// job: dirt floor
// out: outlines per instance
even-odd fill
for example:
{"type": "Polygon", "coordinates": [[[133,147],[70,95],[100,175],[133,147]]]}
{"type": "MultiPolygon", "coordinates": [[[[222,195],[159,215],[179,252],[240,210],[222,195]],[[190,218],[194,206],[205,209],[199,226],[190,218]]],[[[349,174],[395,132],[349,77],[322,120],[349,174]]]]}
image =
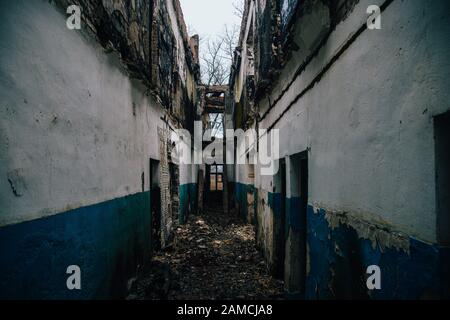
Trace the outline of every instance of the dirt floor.
{"type": "Polygon", "coordinates": [[[283,282],[274,279],[267,273],[265,263],[255,246],[254,226],[240,222],[237,218],[224,215],[219,209],[207,209],[203,216],[191,216],[188,223],[176,229],[174,243],[170,248],[153,256],[150,268],[129,284],[130,292],[128,299],[163,299],[176,300],[189,299],[277,299],[283,297],[283,282]]]}

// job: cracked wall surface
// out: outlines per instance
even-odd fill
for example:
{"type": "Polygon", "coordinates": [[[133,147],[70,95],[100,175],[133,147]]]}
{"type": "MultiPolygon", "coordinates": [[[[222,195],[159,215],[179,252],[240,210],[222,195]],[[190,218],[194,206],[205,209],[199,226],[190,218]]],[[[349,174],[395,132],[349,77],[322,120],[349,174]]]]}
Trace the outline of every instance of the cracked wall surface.
{"type": "MultiPolygon", "coordinates": [[[[168,155],[160,152],[158,131],[171,132],[178,128],[191,127],[195,112],[198,67],[192,56],[190,43],[195,46],[183,31],[185,27],[178,1],[119,0],[39,1],[18,0],[13,2],[0,1],[0,12],[0,96],[0,140],[0,243],[2,258],[0,265],[1,298],[38,299],[48,298],[64,299],[122,298],[126,293],[128,280],[148,261],[151,236],[150,183],[150,159],[161,162],[168,155]],[[80,265],[86,285],[82,292],[68,291],[65,285],[65,269],[72,264],[80,265]],[[68,4],[79,4],[82,14],[81,30],[69,30],[66,25],[68,4]]],[[[169,211],[164,215],[168,232],[163,235],[168,241],[173,212],[169,211]]],[[[163,171],[161,182],[166,178],[163,171]]]]}
{"type": "MultiPolygon", "coordinates": [[[[432,5],[417,1],[405,2],[396,0],[378,1],[352,0],[326,1],[307,1],[248,1],[245,23],[255,17],[254,39],[255,57],[255,93],[252,100],[258,113],[248,120],[242,111],[251,106],[243,93],[251,71],[245,63],[244,50],[235,60],[235,70],[231,79],[234,103],[229,116],[235,128],[248,128],[255,122],[258,129],[280,129],[280,158],[296,166],[298,154],[308,155],[308,211],[306,223],[299,219],[300,196],[288,183],[286,199],[280,199],[281,191],[277,187],[278,177],[257,175],[255,185],[258,194],[257,237],[261,251],[265,254],[269,270],[276,262],[278,201],[285,201],[287,261],[294,268],[297,253],[291,248],[299,236],[307,236],[307,254],[303,259],[308,267],[303,295],[310,299],[349,298],[417,298],[429,296],[448,297],[448,282],[448,249],[436,239],[436,200],[433,125],[433,118],[448,111],[448,94],[441,80],[450,70],[447,62],[449,25],[443,12],[449,5],[444,1],[435,1],[432,5]],[[371,264],[379,265],[387,278],[386,289],[369,293],[365,288],[365,269],[371,264]],[[382,30],[367,30],[367,7],[374,4],[382,8],[382,30]],[[428,34],[425,41],[417,40],[424,34],[428,34]],[[433,59],[426,52],[434,52],[433,59]]],[[[235,185],[246,184],[246,166],[236,165],[235,185]]],[[[242,27],[239,48],[246,45],[245,41],[252,33],[242,27]]],[[[297,275],[286,266],[285,280],[294,281],[297,275]]],[[[242,195],[236,194],[236,202],[242,202],[242,195]]],[[[293,173],[288,171],[286,179],[290,181],[293,173]]]]}

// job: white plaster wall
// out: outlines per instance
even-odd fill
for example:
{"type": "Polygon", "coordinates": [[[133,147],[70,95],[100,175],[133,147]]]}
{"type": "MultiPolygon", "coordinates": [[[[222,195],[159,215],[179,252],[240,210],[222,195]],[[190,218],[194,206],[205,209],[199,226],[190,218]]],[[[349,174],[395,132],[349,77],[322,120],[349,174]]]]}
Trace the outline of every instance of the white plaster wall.
{"type": "Polygon", "coordinates": [[[286,157],[286,197],[289,198],[299,197],[300,195],[299,176],[300,178],[300,159],[297,157],[286,157]]]}
{"type": "Polygon", "coordinates": [[[272,210],[268,205],[268,192],[262,189],[258,191],[258,213],[257,211],[258,227],[257,238],[258,246],[263,249],[263,253],[268,262],[273,260],[273,230],[274,216],[272,210]]]}
{"type": "Polygon", "coordinates": [[[198,183],[198,173],[199,167],[200,166],[192,164],[194,165],[191,165],[191,179],[190,183],[194,183],[194,184],[198,183]]]}
{"type": "MultiPolygon", "coordinates": [[[[281,156],[291,155],[311,148],[309,155],[309,202],[318,206],[333,210],[343,210],[378,224],[387,224],[397,230],[429,242],[436,242],[435,191],[433,116],[449,110],[450,92],[448,88],[448,77],[450,73],[450,25],[448,15],[450,4],[446,1],[417,0],[405,1],[395,0],[382,15],[382,30],[365,30],[334,64],[316,85],[295,104],[274,127],[281,129],[280,136],[281,156]]],[[[267,128],[275,121],[290,101],[306,87],[350,36],[365,22],[368,1],[361,1],[350,16],[336,28],[325,45],[272,112],[261,123],[261,128],[267,128]]]]}
{"type": "MultiPolygon", "coordinates": [[[[262,170],[261,166],[259,163],[256,167],[255,172],[255,184],[257,188],[260,188],[270,192],[274,192],[275,180],[275,176],[267,175],[263,175],[261,174],[262,170]]],[[[275,160],[277,164],[279,167],[279,160],[275,160]]]]}
{"type": "Polygon", "coordinates": [[[20,0],[0,2],[0,169],[0,225],[4,225],[29,220],[104,201],[142,191],[141,174],[145,172],[145,190],[149,188],[149,158],[159,159],[157,126],[164,126],[159,120],[163,113],[153,99],[145,95],[145,90],[137,81],[131,81],[121,66],[115,54],[108,54],[88,36],[78,31],[71,31],[66,28],[66,17],[46,1],[31,1],[20,0]],[[16,198],[7,179],[8,172],[19,171],[18,185],[22,188],[22,196],[16,198]]]}
{"type": "Polygon", "coordinates": [[[237,164],[235,165],[236,171],[236,175],[235,173],[236,181],[237,183],[246,184],[246,165],[242,164],[237,164]]]}
{"type": "Polygon", "coordinates": [[[191,173],[192,173],[190,169],[190,165],[182,164],[180,165],[179,166],[179,179],[180,185],[183,185],[189,183],[191,177],[191,173]]]}
{"type": "Polygon", "coordinates": [[[180,177],[179,175],[180,181],[180,185],[188,184],[197,183],[198,169],[198,165],[190,164],[182,164],[179,166],[180,172],[180,177]]]}

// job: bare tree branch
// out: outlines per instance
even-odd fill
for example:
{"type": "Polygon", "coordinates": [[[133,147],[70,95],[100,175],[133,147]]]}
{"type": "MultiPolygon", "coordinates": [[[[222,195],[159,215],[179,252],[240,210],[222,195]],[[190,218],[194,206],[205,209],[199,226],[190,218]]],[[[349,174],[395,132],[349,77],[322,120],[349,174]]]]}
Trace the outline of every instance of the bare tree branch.
{"type": "Polygon", "coordinates": [[[224,33],[222,37],[224,41],[225,46],[224,47],[224,52],[230,61],[230,62],[233,60],[235,48],[236,48],[239,36],[240,29],[238,25],[232,25],[231,27],[225,24],[224,33]]]}
{"type": "Polygon", "coordinates": [[[245,9],[245,0],[235,0],[233,3],[234,12],[233,12],[235,16],[239,17],[241,19],[243,18],[245,9]]]}
{"type": "Polygon", "coordinates": [[[201,59],[202,63],[202,79],[206,85],[221,85],[225,83],[227,70],[221,54],[224,44],[224,40],[220,38],[216,38],[208,41],[205,46],[201,59]]]}
{"type": "Polygon", "coordinates": [[[202,45],[201,64],[202,82],[207,85],[223,85],[228,81],[230,72],[231,64],[233,59],[235,48],[237,44],[239,33],[239,27],[236,25],[229,26],[225,24],[223,33],[215,38],[209,39],[202,45]]]}

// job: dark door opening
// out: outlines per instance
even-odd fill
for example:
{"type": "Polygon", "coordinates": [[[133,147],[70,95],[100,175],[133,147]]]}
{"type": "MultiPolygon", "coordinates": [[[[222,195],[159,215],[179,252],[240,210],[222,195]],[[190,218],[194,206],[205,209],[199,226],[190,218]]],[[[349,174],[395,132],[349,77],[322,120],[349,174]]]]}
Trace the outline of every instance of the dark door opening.
{"type": "Polygon", "coordinates": [[[300,227],[301,231],[299,237],[299,272],[299,288],[300,293],[304,294],[305,292],[307,265],[307,218],[308,196],[308,155],[307,151],[300,155],[300,175],[299,179],[300,193],[300,227]]]}
{"type": "Polygon", "coordinates": [[[150,158],[150,194],[151,216],[150,220],[151,228],[151,249],[150,247],[151,252],[158,251],[161,249],[161,203],[160,184],[159,161],[150,158]]]}
{"type": "Polygon", "coordinates": [[[208,200],[209,204],[215,203],[216,204],[222,203],[223,198],[224,182],[223,178],[224,166],[222,165],[209,165],[209,170],[208,189],[208,200]]]}
{"type": "Polygon", "coordinates": [[[308,196],[308,163],[307,152],[303,152],[290,157],[289,183],[290,187],[289,201],[290,205],[290,220],[289,224],[286,228],[286,245],[285,250],[286,254],[285,259],[285,271],[284,276],[285,284],[285,288],[287,292],[295,297],[301,298],[305,291],[307,257],[306,248],[306,231],[308,196]],[[299,210],[293,211],[295,207],[299,210]]]}
{"type": "Polygon", "coordinates": [[[279,169],[281,193],[279,195],[280,199],[276,201],[280,201],[279,208],[275,208],[274,210],[280,210],[280,212],[273,215],[280,217],[274,221],[275,226],[274,230],[275,248],[275,264],[274,277],[280,279],[284,279],[285,261],[285,255],[286,239],[285,237],[286,213],[286,164],[285,159],[281,159],[280,162],[280,169],[279,169]]]}
{"type": "Polygon", "coordinates": [[[202,215],[203,213],[204,202],[205,184],[204,173],[202,169],[199,169],[198,172],[198,189],[197,208],[197,213],[198,215],[202,215]]]}
{"type": "Polygon", "coordinates": [[[445,112],[447,113],[435,117],[434,120],[435,148],[436,188],[437,226],[437,237],[439,245],[450,246],[450,165],[450,112],[445,112]]]}
{"type": "MultiPolygon", "coordinates": [[[[256,218],[256,213],[255,188],[248,188],[247,191],[247,222],[251,224],[255,224],[256,218]]],[[[254,186],[255,182],[255,169],[253,164],[249,164],[247,168],[248,176],[248,180],[247,184],[253,186],[254,186]]]]}
{"type": "Polygon", "coordinates": [[[169,163],[170,185],[170,193],[171,199],[170,206],[170,210],[172,214],[172,217],[174,221],[179,221],[180,216],[179,209],[179,174],[179,166],[176,164],[172,162],[169,163]]]}

